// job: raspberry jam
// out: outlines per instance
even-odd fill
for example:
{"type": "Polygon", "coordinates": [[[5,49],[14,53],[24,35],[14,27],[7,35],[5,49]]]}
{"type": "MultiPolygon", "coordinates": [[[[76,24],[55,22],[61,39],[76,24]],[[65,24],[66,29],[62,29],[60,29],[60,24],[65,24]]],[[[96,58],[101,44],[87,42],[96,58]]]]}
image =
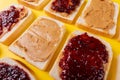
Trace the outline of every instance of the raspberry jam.
{"type": "Polygon", "coordinates": [[[30,80],[30,79],[27,73],[22,69],[21,69],[17,66],[11,66],[5,63],[0,63],[0,80],[30,80]]]}
{"type": "Polygon", "coordinates": [[[79,6],[80,2],[80,0],[55,0],[52,4],[51,10],[52,9],[59,12],[64,12],[69,14],[73,11],[74,11],[77,6],[79,6]]]}
{"type": "Polygon", "coordinates": [[[61,69],[60,76],[62,80],[103,80],[104,78],[105,73],[104,68],[104,63],[105,65],[108,61],[108,53],[104,44],[103,44],[97,39],[93,37],[88,36],[87,33],[84,33],[84,34],[73,37],[68,43],[64,49],[63,53],[63,57],[60,59],[59,66],[61,69]]]}
{"type": "Polygon", "coordinates": [[[11,5],[9,10],[7,10],[0,12],[0,36],[3,32],[3,28],[6,27],[6,28],[9,32],[11,30],[11,26],[15,23],[17,23],[19,21],[18,17],[19,19],[19,15],[20,11],[17,9],[15,8],[17,7],[12,6],[11,5]]]}

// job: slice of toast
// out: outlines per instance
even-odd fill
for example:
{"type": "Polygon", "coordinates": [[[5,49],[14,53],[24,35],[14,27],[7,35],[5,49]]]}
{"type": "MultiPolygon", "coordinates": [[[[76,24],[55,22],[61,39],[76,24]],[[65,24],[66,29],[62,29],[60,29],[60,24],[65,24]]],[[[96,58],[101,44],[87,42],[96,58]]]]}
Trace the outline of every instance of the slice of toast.
{"type": "MultiPolygon", "coordinates": [[[[59,64],[60,60],[65,60],[61,58],[65,57],[64,55],[63,57],[63,51],[64,53],[65,47],[66,47],[66,50],[68,47],[67,47],[65,46],[69,45],[73,44],[71,43],[72,44],[68,43],[72,38],[73,38],[76,36],[81,35],[84,33],[82,32],[76,31],[72,33],[68,38],[63,48],[59,54],[56,61],[55,62],[52,68],[49,73],[55,80],[61,80],[60,75],[60,73],[62,69],[59,67],[60,63],[59,64]]],[[[108,63],[104,64],[105,75],[104,76],[104,80],[108,79],[107,78],[111,63],[113,54],[112,52],[111,45],[110,47],[109,43],[106,42],[98,37],[95,36],[89,33],[87,33],[89,37],[90,36],[93,37],[97,39],[102,42],[105,46],[107,51],[108,51],[108,55],[109,59],[108,57],[108,63]]],[[[73,64],[69,66],[75,65],[76,64],[73,64]]],[[[67,59],[71,60],[69,58],[71,57],[67,58],[67,59]]],[[[85,80],[89,77],[85,77],[87,78],[83,80],[85,80]]],[[[74,75],[70,75],[68,76],[72,76],[74,75]]],[[[75,63],[77,63],[76,60],[75,63]]],[[[67,66],[66,67],[68,70],[67,66]]],[[[72,39],[74,40],[76,39],[72,39]]],[[[79,79],[81,79],[80,77],[79,79]]],[[[64,54],[65,55],[65,52],[64,54]]],[[[66,55],[67,57],[67,54],[66,55]]],[[[64,75],[64,72],[63,73],[64,75]]]]}
{"type": "Polygon", "coordinates": [[[18,0],[18,2],[22,4],[31,8],[39,10],[43,8],[50,0],[18,0]]]}
{"type": "MultiPolygon", "coordinates": [[[[88,2],[85,7],[83,11],[81,16],[79,18],[76,23],[77,26],[81,28],[96,34],[98,34],[109,37],[112,37],[116,34],[117,22],[119,10],[119,5],[116,3],[109,0],[110,1],[106,1],[109,3],[114,5],[114,19],[113,17],[114,26],[111,28],[107,29],[108,27],[106,29],[104,28],[99,28],[98,26],[90,25],[86,22],[85,18],[86,14],[85,16],[85,11],[88,10],[88,9],[90,6],[93,0],[88,0],[88,2]]],[[[104,5],[102,4],[100,5],[103,5],[101,8],[101,13],[105,12],[103,11],[105,10],[102,10],[104,7],[104,5]]],[[[96,16],[98,14],[96,9],[96,16]]],[[[109,13],[106,13],[108,12],[104,13],[106,15],[109,13]]],[[[104,20],[103,18],[105,17],[100,18],[104,20]]],[[[100,23],[98,24],[102,24],[104,23],[100,23]]],[[[98,23],[97,21],[95,24],[98,23]]],[[[87,15],[89,15],[88,13],[87,15]]],[[[100,16],[99,14],[98,16],[100,16]]],[[[94,21],[96,21],[95,19],[94,21]]]]}
{"type": "MultiPolygon", "coordinates": [[[[6,64],[12,66],[16,66],[25,71],[28,75],[30,79],[31,80],[35,80],[35,78],[34,77],[28,69],[22,65],[17,61],[11,58],[1,58],[0,61],[0,63],[6,64]]],[[[14,80],[14,79],[13,78],[13,80],[14,80]]]]}
{"type": "MultiPolygon", "coordinates": [[[[52,5],[55,0],[51,0],[49,3],[44,9],[47,14],[56,19],[60,20],[64,22],[71,23],[73,22],[81,7],[85,0],[80,0],[80,2],[79,6],[76,7],[75,10],[73,10],[70,14],[63,12],[56,11],[52,9],[51,8],[52,5]]],[[[62,7],[62,6],[61,5],[61,7],[62,7]]]]}
{"type": "MultiPolygon", "coordinates": [[[[18,8],[22,8],[20,9],[24,8],[25,9],[23,13],[22,11],[20,14],[22,14],[18,16],[20,17],[24,16],[25,17],[21,18],[17,23],[12,24],[12,26],[11,30],[4,32],[6,33],[1,34],[0,38],[0,42],[6,45],[10,45],[19,35],[20,37],[20,34],[28,28],[28,26],[34,18],[34,17],[31,10],[21,5],[13,4],[14,5],[10,5],[15,7],[18,8]],[[25,16],[24,14],[24,12],[27,14],[25,16]]],[[[9,10],[10,7],[8,7],[8,8],[1,11],[2,13],[2,11],[9,10]]]]}
{"type": "Polygon", "coordinates": [[[65,29],[62,23],[53,19],[46,17],[38,17],[40,18],[36,19],[27,31],[11,45],[10,44],[9,50],[13,52],[21,57],[25,58],[26,60],[35,66],[42,70],[45,70],[47,67],[56,50],[60,43],[62,39],[65,32],[65,29]]]}

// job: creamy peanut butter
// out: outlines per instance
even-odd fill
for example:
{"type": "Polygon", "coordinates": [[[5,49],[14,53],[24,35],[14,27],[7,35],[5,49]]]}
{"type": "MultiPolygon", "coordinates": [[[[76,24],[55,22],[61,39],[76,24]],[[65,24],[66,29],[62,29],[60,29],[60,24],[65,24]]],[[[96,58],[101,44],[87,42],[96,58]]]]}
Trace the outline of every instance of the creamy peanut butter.
{"type": "Polygon", "coordinates": [[[48,57],[52,54],[56,47],[60,39],[61,35],[61,29],[57,23],[47,19],[44,18],[40,18],[42,19],[37,20],[24,35],[15,43],[20,49],[24,51],[29,58],[34,61],[46,61],[48,57]]]}
{"type": "Polygon", "coordinates": [[[89,9],[86,9],[84,18],[85,18],[86,23],[90,26],[88,27],[93,27],[101,29],[108,30],[110,29],[115,25],[113,20],[114,16],[114,13],[115,7],[112,1],[110,0],[92,0],[89,7],[87,8],[89,9]]]}

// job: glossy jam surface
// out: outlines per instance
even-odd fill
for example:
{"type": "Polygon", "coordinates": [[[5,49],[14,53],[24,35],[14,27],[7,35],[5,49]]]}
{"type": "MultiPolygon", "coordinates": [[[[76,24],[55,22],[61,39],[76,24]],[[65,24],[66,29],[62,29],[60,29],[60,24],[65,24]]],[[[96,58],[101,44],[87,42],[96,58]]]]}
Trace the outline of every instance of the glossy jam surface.
{"type": "Polygon", "coordinates": [[[18,17],[19,19],[19,15],[20,11],[17,9],[15,8],[17,7],[12,6],[11,5],[9,10],[7,10],[0,12],[0,34],[4,33],[3,32],[3,28],[6,27],[9,32],[11,30],[11,26],[15,23],[17,23],[19,21],[18,17]]]}
{"type": "Polygon", "coordinates": [[[27,73],[22,69],[17,66],[11,66],[5,63],[0,63],[0,80],[30,80],[30,79],[27,73]]]}
{"type": "Polygon", "coordinates": [[[87,33],[84,33],[84,34],[73,37],[68,43],[64,49],[63,53],[63,57],[60,59],[59,66],[61,69],[60,76],[62,80],[104,80],[105,71],[104,70],[104,63],[105,65],[108,61],[108,53],[104,44],[103,44],[97,39],[93,37],[88,36],[87,33]]]}
{"type": "Polygon", "coordinates": [[[79,6],[80,2],[80,0],[55,0],[52,4],[51,10],[52,9],[59,12],[64,12],[69,14],[73,11],[74,11],[77,6],[79,6]]]}

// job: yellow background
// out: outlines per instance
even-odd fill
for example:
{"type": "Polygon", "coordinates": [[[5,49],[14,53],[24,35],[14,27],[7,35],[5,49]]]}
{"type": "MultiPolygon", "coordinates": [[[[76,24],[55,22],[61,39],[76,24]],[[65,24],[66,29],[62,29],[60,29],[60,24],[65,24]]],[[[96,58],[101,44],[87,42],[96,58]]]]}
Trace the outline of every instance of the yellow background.
{"type": "MultiPolygon", "coordinates": [[[[48,72],[50,68],[52,65],[49,65],[49,68],[45,71],[40,70],[30,64],[23,59],[15,55],[8,50],[8,46],[7,46],[0,44],[0,56],[1,58],[6,57],[10,57],[18,60],[22,62],[23,63],[33,71],[33,73],[37,79],[35,80],[51,80],[53,79],[49,76],[48,72]]],[[[113,51],[114,54],[112,63],[108,78],[108,80],[115,80],[116,70],[117,62],[117,58],[120,53],[120,42],[117,41],[116,38],[112,39],[104,37],[100,37],[102,38],[111,44],[113,51]]],[[[60,45],[58,50],[56,51],[55,56],[51,62],[50,64],[53,64],[53,62],[57,56],[62,47],[63,46],[66,39],[69,34],[75,30],[81,30],[79,29],[75,26],[73,25],[65,24],[67,31],[66,36],[65,34],[64,40],[63,40],[61,45],[60,45]]],[[[12,4],[17,3],[17,0],[0,0],[0,10],[7,7],[8,5],[12,4]]],[[[39,10],[34,10],[32,9],[33,12],[36,18],[39,16],[47,15],[43,12],[45,11],[39,10]]],[[[118,26],[120,26],[120,17],[119,15],[118,26]]],[[[114,1],[119,3],[120,6],[120,0],[114,0],[114,1]]]]}

